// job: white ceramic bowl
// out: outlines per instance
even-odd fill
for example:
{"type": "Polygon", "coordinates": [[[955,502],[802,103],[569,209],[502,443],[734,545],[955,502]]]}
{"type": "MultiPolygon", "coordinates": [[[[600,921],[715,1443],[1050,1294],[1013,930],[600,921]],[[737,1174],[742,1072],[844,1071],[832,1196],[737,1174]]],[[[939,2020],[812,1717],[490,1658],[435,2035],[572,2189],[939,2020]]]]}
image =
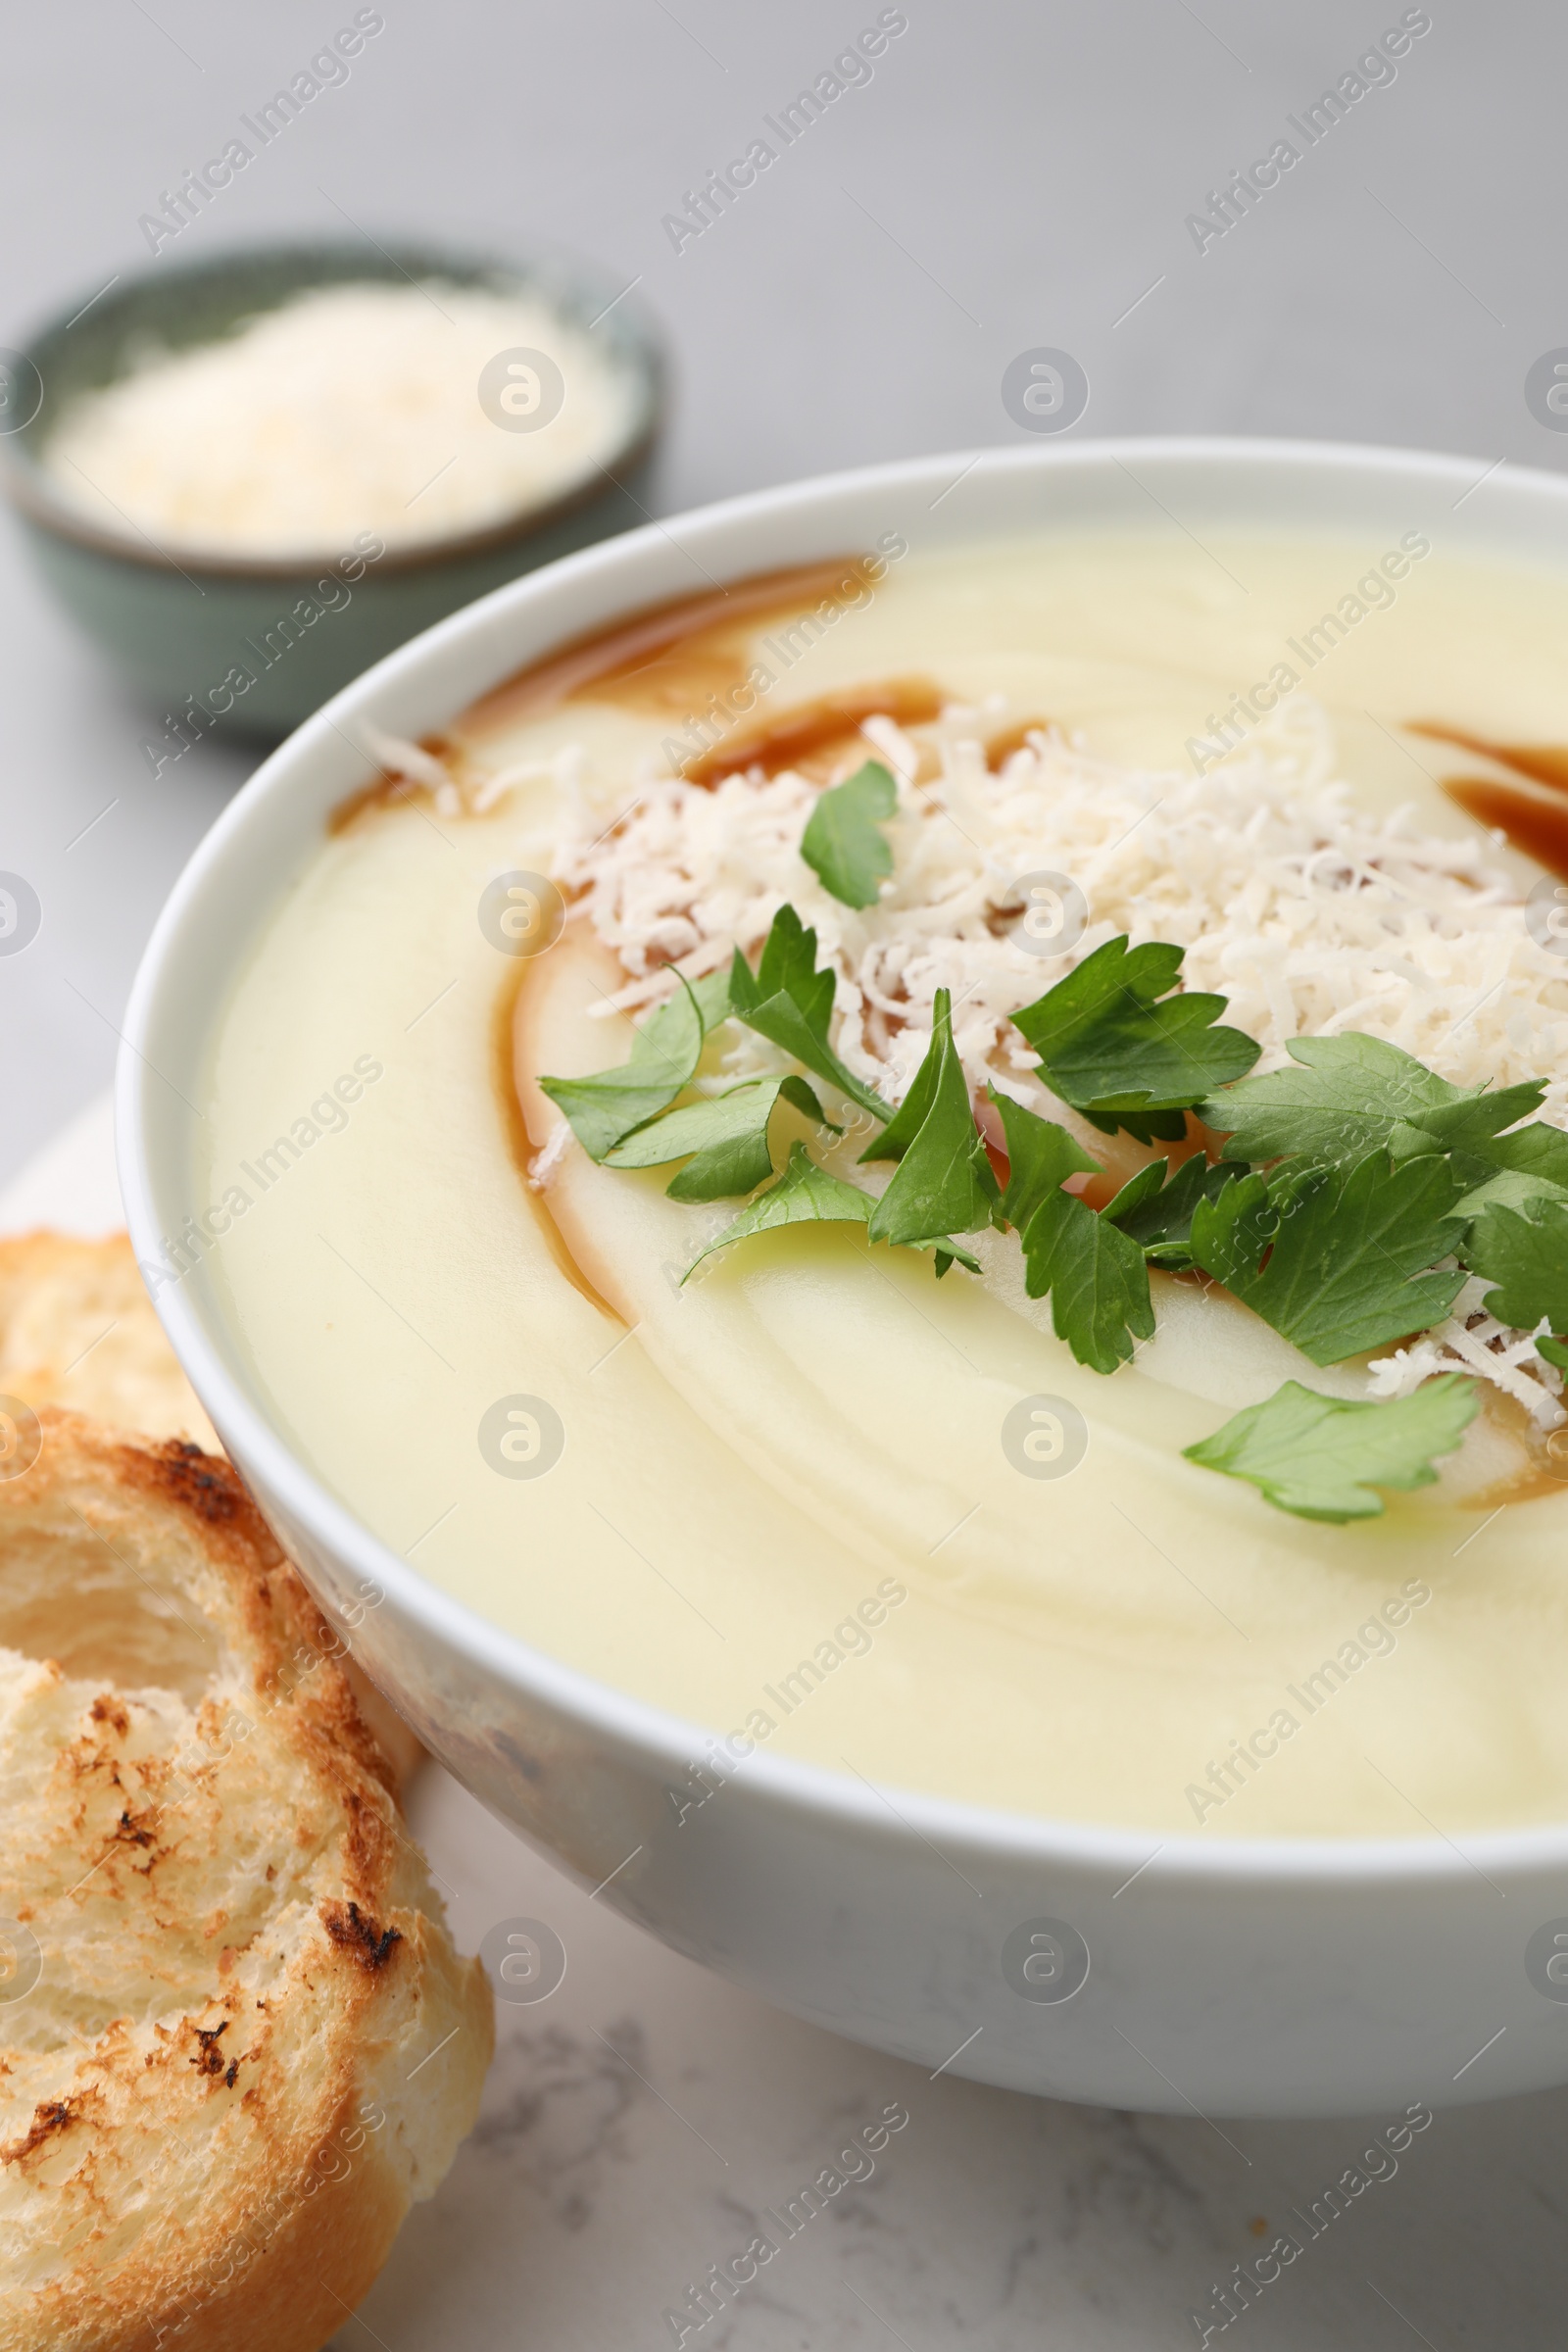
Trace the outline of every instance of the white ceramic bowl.
{"type": "MultiPolygon", "coordinates": [[[[1568,2013],[1526,1975],[1526,1941],[1568,1907],[1568,1825],[1467,1839],[1203,1841],[985,1811],[756,1753],[715,1801],[679,1823],[665,1790],[703,1751],[704,1732],[556,1663],[440,1592],[368,1533],[293,1454],[249,1387],[242,1355],[199,1269],[157,1300],[170,1338],[223,1440],[325,1610],[429,1746],[491,1809],[574,1871],[663,1940],[805,2018],[889,2051],[996,2083],[1130,2108],[1298,2116],[1477,2099],[1568,2081],[1568,2013]],[[1007,1936],[1043,1920],[1066,1924],[1061,1948],[1088,1947],[1089,1975],[1067,2000],[1024,1997],[1003,1969],[1007,1936]]],[[[856,552],[895,528],[918,549],[999,533],[1120,526],[1316,530],[1382,536],[1421,527],[1444,551],[1500,549],[1537,562],[1568,553],[1568,480],[1480,462],[1370,449],[1243,441],[1076,443],[904,463],[752,495],[625,535],[516,581],[418,637],[338,695],[268,760],[204,841],[165,908],[135,985],[119,1070],[120,1168],[136,1253],[151,1260],[190,1207],[193,1130],[210,1027],[250,940],[314,846],[329,808],[365,779],[358,722],[416,739],[559,642],[707,583],[856,552]]]]}

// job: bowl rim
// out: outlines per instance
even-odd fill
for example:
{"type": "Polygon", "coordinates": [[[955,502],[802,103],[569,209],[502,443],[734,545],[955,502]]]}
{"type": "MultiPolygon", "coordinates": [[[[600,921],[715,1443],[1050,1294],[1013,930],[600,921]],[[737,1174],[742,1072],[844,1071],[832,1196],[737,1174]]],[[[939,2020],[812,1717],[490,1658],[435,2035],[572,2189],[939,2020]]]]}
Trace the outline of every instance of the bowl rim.
{"type": "MultiPolygon", "coordinates": [[[[483,526],[384,551],[374,566],[377,581],[480,559],[548,530],[600,498],[626,493],[624,479],[645,466],[662,431],[667,416],[669,366],[662,334],[642,303],[625,303],[629,285],[613,298],[638,392],[630,427],[585,476],[549,499],[483,526]]],[[[99,558],[145,571],[202,581],[270,584],[304,582],[340,563],[343,551],[280,557],[227,556],[213,551],[166,550],[128,525],[124,533],[76,511],[54,487],[30,445],[15,434],[0,439],[0,485],[15,508],[33,525],[99,558]]],[[[611,282],[600,266],[553,246],[508,255],[489,249],[399,239],[379,250],[401,270],[400,256],[433,274],[444,267],[474,280],[490,274],[523,285],[555,272],[602,292],[611,282]]],[[[358,252],[345,239],[287,237],[237,242],[209,255],[189,256],[121,274],[116,304],[135,305],[144,290],[177,279],[220,281],[227,272],[265,264],[311,264],[358,252]]],[[[30,365],[94,303],[61,306],[13,347],[30,365]]],[[[302,275],[295,290],[349,280],[302,275]]],[[[385,272],[367,268],[368,282],[391,283],[385,272]]]]}
{"type": "MultiPolygon", "coordinates": [[[[811,501],[869,490],[906,492],[942,487],[977,469],[1023,476],[1062,466],[1193,461],[1218,468],[1239,463],[1399,476],[1468,496],[1493,469],[1474,457],[1363,444],[1238,435],[1161,435],[950,452],[834,471],[734,496],[648,524],[538,568],[441,620],[364,671],[271,752],[203,838],[166,900],[134,978],[116,1066],[117,1157],[133,1250],[157,1252],[160,1229],[147,1135],[168,1113],[153,1091],[143,1044],[209,875],[237,852],[260,805],[290,790],[297,759],[445,655],[506,607],[547,602],[562,578],[591,582],[681,529],[766,522],[811,501]]],[[[1022,1812],[871,1781],[757,1747],[728,1776],[752,1803],[862,1835],[919,1838],[946,1862],[945,1847],[1000,1863],[1142,1877],[1180,1895],[1249,1881],[1303,1892],[1369,1887],[1387,1881],[1432,1888],[1568,1869],[1568,1822],[1407,1838],[1209,1838],[1022,1812]]],[[[616,1688],[512,1634],[423,1576],[361,1522],[310,1471],[229,1374],[181,1283],[154,1301],[176,1351],[220,1425],[233,1430],[240,1451],[323,1551],[377,1581],[409,1625],[488,1677],[505,1679],[618,1749],[678,1773],[703,1756],[715,1731],[616,1688]]],[[[1557,503],[1568,526],[1568,475],[1510,465],[1511,482],[1557,503]]],[[[599,625],[612,626],[618,613],[612,603],[599,625]]]]}

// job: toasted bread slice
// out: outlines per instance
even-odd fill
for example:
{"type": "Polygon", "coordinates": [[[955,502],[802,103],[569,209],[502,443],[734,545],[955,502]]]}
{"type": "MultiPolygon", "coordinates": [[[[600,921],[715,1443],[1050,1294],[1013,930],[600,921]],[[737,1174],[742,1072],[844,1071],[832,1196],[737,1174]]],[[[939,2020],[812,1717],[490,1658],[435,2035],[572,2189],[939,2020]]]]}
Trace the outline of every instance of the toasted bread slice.
{"type": "Polygon", "coordinates": [[[178,1436],[217,1451],[217,1436],[163,1335],[125,1234],[92,1240],[43,1230],[0,1239],[0,1393],[17,1396],[35,1409],[51,1402],[152,1437],[178,1436]]]}
{"type": "Polygon", "coordinates": [[[366,2292],[411,2201],[432,2193],[472,2121],[493,2039],[490,1995],[479,1964],[456,1956],[421,1856],[401,1826],[386,1762],[358,1715],[332,1636],[225,1462],[179,1442],[147,1446],[45,1406],[37,1460],[0,1485],[0,1783],[8,1792],[0,1858],[0,2352],[145,2352],[160,2343],[205,2352],[315,2352],[366,2292]]]}
{"type": "MultiPolygon", "coordinates": [[[[42,1230],[0,1240],[0,1396],[13,1396],[34,1409],[55,1403],[149,1439],[182,1438],[213,1451],[221,1451],[219,1439],[168,1342],[142,1281],[127,1236],[122,1233],[92,1240],[42,1230]]],[[[389,1702],[351,1662],[347,1668],[358,1704],[404,1785],[424,1756],[422,1746],[389,1702]]]]}

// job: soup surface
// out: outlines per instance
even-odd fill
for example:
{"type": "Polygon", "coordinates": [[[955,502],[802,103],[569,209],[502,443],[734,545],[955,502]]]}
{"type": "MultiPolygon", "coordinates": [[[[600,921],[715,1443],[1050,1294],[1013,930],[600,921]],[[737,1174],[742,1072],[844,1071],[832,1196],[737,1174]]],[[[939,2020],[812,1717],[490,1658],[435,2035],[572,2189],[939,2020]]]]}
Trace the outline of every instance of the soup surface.
{"type": "MultiPolygon", "coordinates": [[[[1524,898],[1554,855],[1563,801],[1547,755],[1568,742],[1568,577],[1446,559],[1413,532],[1400,548],[1323,541],[1026,540],[871,561],[728,597],[515,681],[341,817],[268,918],[215,1029],[197,1198],[225,1229],[208,1260],[254,1393],[321,1481],[396,1552],[512,1635],[732,1741],[721,1770],[760,1747],[956,1799],[1169,1835],[1452,1836],[1568,1814],[1568,1490],[1555,1482],[1556,1375],[1477,1380],[1484,1406],[1436,1481],[1348,1525],[1298,1518],[1182,1453],[1288,1380],[1342,1399],[1409,1393],[1415,1371],[1317,1363],[1214,1285],[1153,1272],[1154,1335],[1109,1377],[1081,1364],[1026,1289],[1015,1236],[970,1236],[978,1276],[841,1224],[794,1226],[724,1250],[681,1280],[740,1204],[670,1200],[668,1171],[596,1166],[535,1081],[623,1061],[642,1006],[669,991],[666,951],[714,966],[728,906],[750,922],[787,896],[828,940],[862,938],[800,858],[791,808],[872,757],[899,776],[895,890],[982,887],[1045,907],[1029,876],[1082,877],[1088,934],[1174,939],[1277,1067],[1297,1026],[1392,1035],[1456,1081],[1549,1079],[1544,1119],[1568,1125],[1568,960],[1518,999],[1524,898]],[[1429,867],[1494,909],[1438,971],[1393,944],[1328,949],[1305,903],[1288,955],[1202,911],[1224,900],[1236,842],[1257,798],[1285,832],[1340,779],[1343,822],[1377,827],[1399,807],[1429,867]],[[709,847],[705,949],[629,924],[647,797],[678,762],[704,795],[775,793],[783,846],[709,847]],[[1481,838],[1448,782],[1491,791],[1481,838]]],[[[1024,1071],[989,961],[954,1014],[968,1076],[1024,1071]]],[[[901,1093],[931,1024],[869,1013],[856,1036],[901,1093]]],[[[798,1139],[850,1178],[856,1150],[782,1104],[772,1157],[798,1139]]],[[[1072,965],[1012,934],[1018,1005],[1072,965]]],[[[1149,1153],[1076,1123],[1117,1176],[1149,1153]]]]}

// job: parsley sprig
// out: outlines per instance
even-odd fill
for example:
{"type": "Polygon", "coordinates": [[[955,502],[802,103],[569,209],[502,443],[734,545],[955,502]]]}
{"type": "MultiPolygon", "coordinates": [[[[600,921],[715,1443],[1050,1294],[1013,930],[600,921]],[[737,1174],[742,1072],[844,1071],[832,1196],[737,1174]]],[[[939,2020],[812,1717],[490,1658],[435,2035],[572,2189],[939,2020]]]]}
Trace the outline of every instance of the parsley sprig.
{"type": "Polygon", "coordinates": [[[1137,1342],[1152,1336],[1154,1321],[1144,1250],[1115,1224],[1062,1187],[1069,1176],[1101,1170],[1066,1131],[991,1089],[991,1097],[1002,1118],[1009,1158],[1009,1181],[1001,1202],[1002,1216],[1018,1231],[1025,1260],[1027,1294],[1034,1298],[1050,1295],[1054,1329],[1080,1361],[1107,1375],[1132,1356],[1137,1342]]]}
{"type": "Polygon", "coordinates": [[[824,1127],[832,1127],[813,1089],[802,1078],[794,1074],[746,1082],[719,1095],[669,1112],[635,1131],[605,1155],[607,1165],[623,1168],[653,1167],[685,1157],[687,1163],[665,1187],[669,1199],[697,1203],[746,1194],[767,1181],[774,1171],[767,1134],[774,1108],[781,1100],[824,1127]]]}
{"type": "Polygon", "coordinates": [[[594,1160],[602,1161],[624,1139],[666,1108],[687,1086],[695,1073],[705,1038],[705,1023],[697,997],[682,977],[680,988],[634,1035],[629,1059],[621,1066],[580,1079],[540,1077],[541,1089],[567,1117],[579,1142],[594,1160]]]}
{"type": "Polygon", "coordinates": [[[729,976],[729,1006],[733,1015],[788,1053],[879,1121],[888,1118],[888,1105],[848,1069],[833,1052],[827,1035],[836,993],[832,968],[816,969],[816,933],[803,925],[795,908],[786,902],[774,916],[755,976],[737,948],[729,976]]]}
{"type": "Polygon", "coordinates": [[[1387,1402],[1337,1399],[1289,1380],[1268,1399],[1236,1415],[1211,1437],[1184,1449],[1188,1460],[1252,1483],[1271,1503],[1299,1517],[1338,1524],[1377,1515],[1385,1508],[1377,1489],[1408,1490],[1431,1484],[1438,1477],[1433,1463],[1455,1450],[1481,1400],[1475,1382],[1445,1373],[1404,1398],[1387,1402]]]}
{"type": "Polygon", "coordinates": [[[1553,1334],[1568,1334],[1568,1202],[1552,1200],[1531,1201],[1527,1212],[1495,1204],[1487,1207],[1471,1229],[1467,1254],[1474,1271],[1497,1285],[1485,1296],[1483,1305],[1501,1323],[1532,1331],[1545,1317],[1553,1334]]]}
{"type": "Polygon", "coordinates": [[[801,855],[829,894],[851,908],[862,909],[878,902],[881,882],[893,873],[893,853],[881,828],[897,811],[897,790],[891,770],[878,761],[867,761],[849,779],[819,794],[801,840],[801,855]]]}
{"type": "Polygon", "coordinates": [[[1200,1115],[1209,1126],[1225,1135],[1224,1158],[1255,1163],[1295,1157],[1318,1166],[1355,1160],[1379,1147],[1399,1161],[1436,1153],[1446,1156],[1466,1191],[1505,1171],[1538,1180],[1544,1189],[1568,1188],[1568,1133],[1538,1122],[1520,1129],[1516,1123],[1541,1105],[1546,1087],[1535,1081],[1497,1090],[1457,1088],[1393,1044],[1358,1033],[1293,1040],[1287,1048],[1295,1066],[1242,1081],[1201,1104],[1200,1115]]]}
{"type": "Polygon", "coordinates": [[[860,1156],[862,1161],[893,1159],[897,1164],[893,1178],[876,1204],[868,1228],[870,1240],[915,1246],[989,1227],[994,1221],[1001,1194],[974,1118],[967,1080],[953,1041],[950,991],[935,992],[932,1042],[904,1102],[860,1156]]]}
{"type": "Polygon", "coordinates": [[[1054,1093],[1106,1134],[1121,1127],[1142,1141],[1181,1139],[1186,1133],[1185,1113],[1218,1087],[1248,1071],[1259,1056],[1259,1045],[1240,1031],[1214,1026],[1227,1000],[1201,991],[1175,994],[1185,951],[1156,941],[1133,949],[1124,935],[1107,941],[1045,995],[1013,1015],[1014,1023],[1040,1055],[1040,1074],[1054,1093]]]}
{"type": "Polygon", "coordinates": [[[814,1163],[800,1141],[793,1142],[784,1173],[701,1250],[681,1279],[684,1286],[702,1262],[715,1251],[754,1235],[798,1222],[864,1223],[874,1205],[870,1196],[814,1163]]]}
{"type": "Polygon", "coordinates": [[[1382,1152],[1374,1152],[1349,1166],[1306,1167],[1271,1183],[1251,1172],[1195,1207],[1190,1235],[1193,1259],[1319,1365],[1332,1365],[1430,1326],[1445,1315],[1465,1279],[1461,1268],[1432,1271],[1458,1244],[1464,1224],[1451,1214],[1457,1184],[1443,1158],[1425,1157],[1398,1167],[1382,1152]]]}
{"type": "Polygon", "coordinates": [[[1191,1270],[1196,1263],[1191,1237],[1194,1217],[1200,1203],[1214,1201],[1243,1172],[1228,1164],[1210,1165],[1200,1151],[1184,1161],[1174,1175],[1167,1177],[1168,1159],[1156,1159],[1138,1171],[1104,1208],[1102,1215],[1139,1245],[1148,1263],[1171,1272],[1191,1270]]]}
{"type": "MultiPolygon", "coordinates": [[[[1101,1167],[1064,1127],[991,1089],[1005,1144],[1006,1183],[995,1174],[954,1038],[951,996],[936,991],[929,1050],[897,1109],[848,1068],[831,1045],[835,974],[817,966],[817,937],[787,903],[777,910],[755,971],[737,950],[729,970],[687,984],[637,1032],[627,1062],[591,1078],[540,1080],[594,1159],[625,1170],[682,1163],[665,1189],[678,1201],[751,1198],[688,1269],[746,1238],[797,1222],[863,1224],[866,1242],[930,1251],[939,1277],[955,1262],[981,1271],[957,1238],[994,1227],[1017,1233],[1029,1297],[1050,1298],[1053,1326],[1080,1362],[1110,1375],[1156,1330],[1149,1267],[1213,1279],[1322,1367],[1384,1348],[1442,1320],[1470,1272],[1493,1283],[1485,1304],[1504,1324],[1538,1330],[1543,1359],[1568,1371],[1568,1133],[1532,1119],[1545,1087],[1457,1088],[1390,1043],[1354,1033],[1291,1043],[1292,1067],[1250,1077],[1258,1044],[1219,1021],[1225,999],[1180,989],[1181,948],[1112,938],[1014,1018],[1051,1092],[1100,1131],[1187,1144],[1188,1156],[1151,1160],[1100,1210],[1068,1186],[1101,1167]],[[716,1087],[699,1074],[706,1039],[726,1020],[750,1026],[874,1124],[861,1163],[894,1163],[880,1196],[821,1167],[797,1134],[776,1175],[772,1148],[779,1107],[840,1135],[808,1079],[793,1071],[716,1087]],[[1188,1124],[1193,1112],[1224,1143],[1210,1161],[1188,1124]]],[[[1394,1403],[1347,1402],[1293,1382],[1187,1451],[1194,1463],[1251,1482],[1278,1508],[1336,1523],[1382,1511],[1381,1492],[1428,1485],[1478,1407],[1476,1383],[1446,1374],[1394,1403]]],[[[852,908],[873,905],[894,861],[882,828],[898,805],[892,775],[873,761],[818,799],[801,848],[825,889],[852,908]]]]}

